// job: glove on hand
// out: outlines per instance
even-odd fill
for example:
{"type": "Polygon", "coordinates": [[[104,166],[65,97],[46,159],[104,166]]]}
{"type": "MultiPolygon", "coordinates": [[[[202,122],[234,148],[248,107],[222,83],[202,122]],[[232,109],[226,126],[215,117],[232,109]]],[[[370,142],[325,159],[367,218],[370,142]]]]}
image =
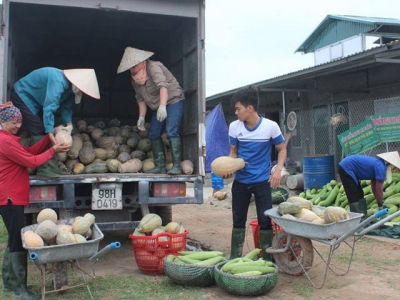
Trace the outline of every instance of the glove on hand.
{"type": "Polygon", "coordinates": [[[157,120],[160,122],[164,121],[167,116],[166,107],[165,105],[160,105],[157,111],[157,120]]]}
{"type": "Polygon", "coordinates": [[[144,131],[146,130],[144,126],[145,121],[144,117],[139,117],[138,121],[137,122],[137,126],[140,131],[144,131]]]}
{"type": "Polygon", "coordinates": [[[73,129],[73,125],[68,125],[65,127],[63,127],[63,130],[69,131],[67,132],[71,135],[73,129]]]}

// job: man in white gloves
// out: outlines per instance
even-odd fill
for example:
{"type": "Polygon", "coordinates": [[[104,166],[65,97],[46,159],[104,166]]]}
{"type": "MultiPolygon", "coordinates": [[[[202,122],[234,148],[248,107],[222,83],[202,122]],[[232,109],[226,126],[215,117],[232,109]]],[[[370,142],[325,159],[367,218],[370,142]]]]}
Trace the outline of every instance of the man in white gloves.
{"type": "Polygon", "coordinates": [[[137,122],[138,129],[142,131],[146,130],[144,126],[148,106],[152,110],[149,133],[149,137],[152,142],[152,148],[155,167],[147,172],[161,174],[166,173],[165,164],[166,166],[163,143],[161,139],[161,136],[165,130],[170,145],[173,163],[173,167],[168,172],[169,175],[175,175],[182,174],[180,167],[180,163],[182,159],[181,150],[181,142],[179,134],[180,126],[185,104],[185,97],[184,92],[176,79],[172,74],[161,62],[148,59],[155,53],[136,49],[128,46],[125,51],[117,71],[119,73],[129,70],[131,79],[139,109],[139,118],[137,122]]]}
{"type": "MultiPolygon", "coordinates": [[[[74,69],[62,70],[51,67],[44,67],[35,70],[20,79],[15,83],[10,95],[12,103],[21,111],[23,118],[23,125],[30,131],[33,136],[33,142],[38,141],[46,134],[49,134],[52,143],[56,144],[54,135],[55,119],[55,113],[58,111],[62,119],[63,126],[71,135],[72,129],[72,105],[80,103],[83,94],[99,100],[100,96],[96,75],[94,69],[74,69]]],[[[43,165],[38,167],[36,175],[48,177],[57,177],[68,173],[58,168],[57,159],[55,155],[52,160],[43,165]]]]}

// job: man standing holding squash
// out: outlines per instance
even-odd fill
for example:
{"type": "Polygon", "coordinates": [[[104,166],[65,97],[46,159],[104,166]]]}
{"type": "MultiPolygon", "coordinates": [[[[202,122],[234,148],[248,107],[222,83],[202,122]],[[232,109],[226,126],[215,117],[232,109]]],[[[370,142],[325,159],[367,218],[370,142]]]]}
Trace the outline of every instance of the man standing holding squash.
{"type": "MultiPolygon", "coordinates": [[[[241,89],[234,94],[231,100],[231,105],[235,107],[235,113],[239,119],[230,124],[229,129],[230,152],[229,156],[235,158],[242,158],[246,163],[243,168],[235,172],[234,179],[232,186],[232,202],[233,224],[231,243],[231,259],[241,256],[245,238],[247,217],[248,210],[252,194],[254,194],[257,213],[257,217],[259,226],[260,242],[262,253],[264,259],[271,260],[270,256],[265,250],[271,246],[273,236],[272,231],[271,219],[263,213],[272,207],[271,187],[275,188],[279,186],[281,178],[281,170],[286,159],[287,153],[284,138],[277,123],[266,118],[261,117],[258,113],[259,101],[258,89],[254,86],[248,86],[241,89]],[[275,147],[278,151],[278,159],[277,166],[271,175],[271,152],[275,147]]],[[[234,174],[225,174],[224,178],[230,177],[234,174]]]]}
{"type": "Polygon", "coordinates": [[[135,91],[135,95],[139,110],[139,118],[137,122],[137,126],[140,131],[145,131],[145,118],[147,110],[147,106],[152,110],[152,114],[150,123],[149,138],[151,140],[153,156],[155,167],[145,172],[147,173],[165,174],[166,172],[166,163],[163,143],[161,137],[165,129],[171,150],[173,166],[166,174],[175,175],[182,174],[180,164],[182,160],[181,149],[181,140],[179,135],[179,131],[185,105],[185,97],[184,92],[176,79],[172,74],[161,62],[147,59],[155,53],[130,47],[126,47],[125,51],[117,71],[119,73],[129,70],[132,84],[135,91]]]}
{"type": "MultiPolygon", "coordinates": [[[[79,104],[84,93],[92,98],[99,99],[100,97],[99,89],[94,69],[74,69],[62,70],[51,67],[44,67],[35,70],[19,80],[14,85],[11,91],[11,99],[14,105],[19,108],[23,116],[24,124],[30,131],[33,136],[33,143],[39,141],[45,134],[49,134],[51,142],[55,144],[54,130],[55,124],[55,119],[54,115],[57,110],[60,114],[66,129],[71,134],[73,128],[72,123],[72,108],[73,103],[79,104]]],[[[38,168],[37,173],[38,176],[52,177],[69,174],[69,173],[58,168],[57,159],[55,155],[53,159],[38,168]]]]}

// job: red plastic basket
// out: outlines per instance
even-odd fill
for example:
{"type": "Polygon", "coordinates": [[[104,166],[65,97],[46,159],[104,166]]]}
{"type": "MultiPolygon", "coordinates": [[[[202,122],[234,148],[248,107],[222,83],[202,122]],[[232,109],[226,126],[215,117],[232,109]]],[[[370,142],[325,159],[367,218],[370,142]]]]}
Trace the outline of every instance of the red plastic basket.
{"type": "MultiPolygon", "coordinates": [[[[254,242],[255,248],[260,248],[260,239],[259,232],[260,226],[258,225],[258,221],[257,219],[250,221],[250,225],[252,228],[252,230],[254,242]]],[[[281,229],[282,228],[278,225],[274,223],[276,222],[271,221],[273,233],[275,236],[276,231],[280,231],[281,229]]]]}
{"type": "Polygon", "coordinates": [[[140,271],[146,274],[153,275],[159,275],[164,274],[164,258],[170,254],[178,254],[178,251],[186,250],[186,240],[189,232],[187,231],[177,234],[173,234],[165,232],[154,236],[139,236],[131,234],[129,236],[132,243],[135,260],[140,271]]]}

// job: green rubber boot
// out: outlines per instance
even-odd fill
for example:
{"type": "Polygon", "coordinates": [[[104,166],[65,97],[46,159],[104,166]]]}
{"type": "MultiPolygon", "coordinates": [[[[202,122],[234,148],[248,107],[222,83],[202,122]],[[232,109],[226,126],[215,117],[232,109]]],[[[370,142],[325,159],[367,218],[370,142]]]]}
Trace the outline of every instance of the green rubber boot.
{"type": "Polygon", "coordinates": [[[243,248],[245,237],[245,233],[246,229],[244,228],[233,228],[232,230],[231,243],[231,254],[230,259],[232,259],[243,256],[242,255],[243,248]]]}
{"type": "Polygon", "coordinates": [[[271,261],[272,259],[271,254],[266,252],[266,249],[272,246],[273,233],[272,229],[270,230],[259,230],[260,240],[260,246],[262,250],[262,256],[264,260],[271,261]]]}
{"type": "Polygon", "coordinates": [[[153,156],[155,167],[149,170],[145,171],[145,173],[162,174],[166,174],[166,171],[165,167],[166,163],[165,159],[164,148],[162,140],[156,140],[152,141],[152,148],[153,156]]]}
{"type": "Polygon", "coordinates": [[[41,298],[41,294],[36,294],[29,291],[27,285],[27,251],[21,251],[19,252],[9,252],[10,262],[10,281],[12,288],[14,292],[13,296],[13,300],[37,300],[41,298]]]}
{"type": "Polygon", "coordinates": [[[8,292],[12,291],[12,287],[10,281],[10,266],[9,247],[7,247],[4,252],[3,263],[2,268],[2,272],[3,286],[2,288],[3,292],[8,292]]]}
{"type": "Polygon", "coordinates": [[[181,140],[178,136],[178,138],[173,138],[169,139],[169,145],[170,143],[172,157],[173,167],[169,170],[167,174],[170,175],[178,175],[182,174],[181,168],[180,164],[182,160],[181,149],[181,140]]]}
{"type": "Polygon", "coordinates": [[[349,204],[351,213],[352,212],[365,214],[364,215],[363,219],[365,219],[367,216],[367,208],[366,199],[364,198],[362,199],[361,199],[357,202],[351,203],[349,204]]]}

